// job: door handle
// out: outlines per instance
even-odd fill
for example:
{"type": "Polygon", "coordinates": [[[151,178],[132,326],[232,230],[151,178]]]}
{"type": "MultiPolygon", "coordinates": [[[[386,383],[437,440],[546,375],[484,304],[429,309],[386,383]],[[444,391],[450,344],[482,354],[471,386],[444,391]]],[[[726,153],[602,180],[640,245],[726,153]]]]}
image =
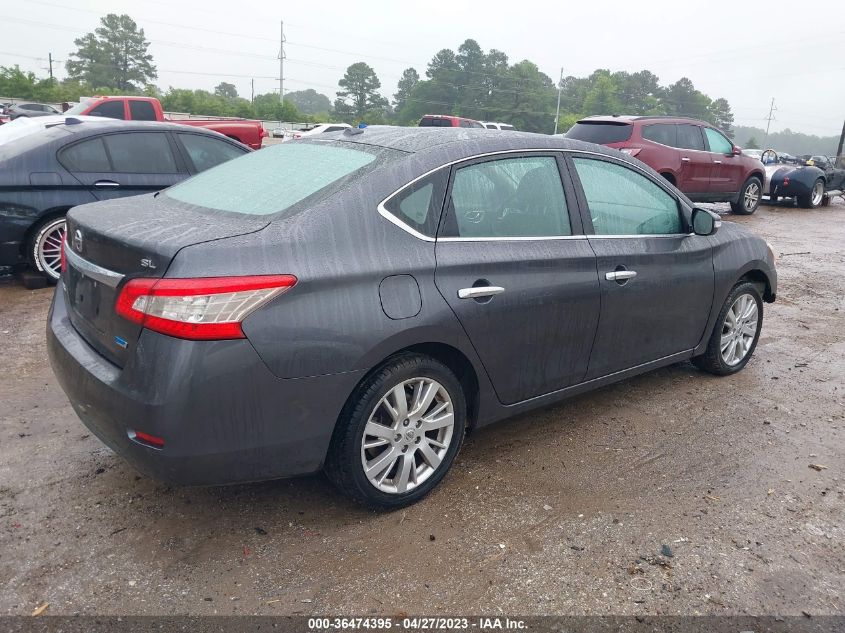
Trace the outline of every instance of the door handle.
{"type": "Polygon", "coordinates": [[[681,160],[683,162],[690,162],[690,158],[688,157],[682,157],[681,160]]]}
{"type": "Polygon", "coordinates": [[[120,186],[120,184],[116,182],[108,180],[99,180],[94,183],[94,186],[98,188],[115,188],[120,186]]]}
{"type": "Polygon", "coordinates": [[[723,162],[720,160],[714,160],[713,163],[716,164],[720,164],[723,162]]]}
{"type": "Polygon", "coordinates": [[[473,299],[487,297],[491,297],[502,293],[506,290],[502,287],[494,286],[479,286],[475,287],[465,288],[458,290],[458,297],[461,299],[473,299]]]}
{"type": "Polygon", "coordinates": [[[611,281],[622,281],[626,280],[631,279],[637,276],[637,272],[630,270],[619,270],[617,271],[607,272],[605,275],[606,280],[611,281]]]}

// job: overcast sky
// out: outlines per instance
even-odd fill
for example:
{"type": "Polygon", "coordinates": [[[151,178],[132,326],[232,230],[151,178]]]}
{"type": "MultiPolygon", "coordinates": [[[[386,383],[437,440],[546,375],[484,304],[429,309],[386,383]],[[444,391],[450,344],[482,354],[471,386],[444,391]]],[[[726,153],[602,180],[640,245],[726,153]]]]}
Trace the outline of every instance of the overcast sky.
{"type": "MultiPolygon", "coordinates": [[[[599,68],[632,71],[649,69],[666,85],[685,75],[707,96],[728,98],[738,124],[765,127],[772,96],[777,107],[771,127],[822,135],[839,135],[845,115],[845,22],[824,16],[842,16],[842,0],[728,2],[721,0],[677,2],[586,1],[578,2],[458,2],[377,2],[366,0],[321,0],[313,4],[272,0],[174,0],[25,0],[8,4],[0,23],[0,65],[14,65],[46,75],[47,53],[62,61],[75,49],[73,40],[96,27],[100,16],[109,12],[128,13],[145,31],[159,73],[158,86],[212,89],[220,80],[235,83],[241,96],[250,96],[250,78],[254,76],[256,94],[278,90],[279,21],[284,19],[286,36],[285,91],[313,88],[334,99],[338,79],[349,64],[362,60],[374,67],[389,98],[403,69],[413,65],[423,76],[428,59],[440,48],[456,49],[466,38],[475,38],[485,51],[493,47],[505,52],[512,63],[528,58],[556,81],[562,67],[567,75],[584,76],[599,68]]],[[[65,76],[63,65],[54,66],[59,79],[65,76]]]]}

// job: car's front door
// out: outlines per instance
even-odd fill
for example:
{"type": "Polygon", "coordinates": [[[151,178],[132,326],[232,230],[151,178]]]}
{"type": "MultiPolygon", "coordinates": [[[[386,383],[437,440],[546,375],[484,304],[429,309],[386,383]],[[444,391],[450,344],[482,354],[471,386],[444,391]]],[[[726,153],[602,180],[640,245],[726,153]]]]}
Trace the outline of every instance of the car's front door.
{"type": "Polygon", "coordinates": [[[734,146],[732,142],[719,132],[706,126],[704,132],[710,154],[714,167],[713,173],[714,185],[714,190],[720,192],[739,192],[744,183],[743,178],[746,169],[743,163],[742,156],[734,154],[734,146]]]}
{"type": "Polygon", "coordinates": [[[436,285],[456,315],[480,358],[502,403],[512,404],[580,382],[585,374],[599,314],[599,288],[594,255],[584,234],[570,181],[561,179],[562,157],[553,153],[529,153],[520,155],[504,154],[461,164],[453,168],[444,217],[436,246],[436,285]]]}
{"type": "Polygon", "coordinates": [[[601,295],[601,315],[586,378],[593,379],[693,349],[702,339],[713,301],[714,281],[711,239],[688,234],[688,223],[677,199],[666,188],[635,168],[612,159],[573,154],[571,158],[578,192],[591,245],[596,255],[601,295]]]}
{"type": "Polygon", "coordinates": [[[168,131],[145,131],[110,134],[86,140],[67,147],[60,152],[59,159],[68,170],[100,200],[129,196],[158,191],[177,183],[187,177],[188,173],[173,150],[168,131]]]}

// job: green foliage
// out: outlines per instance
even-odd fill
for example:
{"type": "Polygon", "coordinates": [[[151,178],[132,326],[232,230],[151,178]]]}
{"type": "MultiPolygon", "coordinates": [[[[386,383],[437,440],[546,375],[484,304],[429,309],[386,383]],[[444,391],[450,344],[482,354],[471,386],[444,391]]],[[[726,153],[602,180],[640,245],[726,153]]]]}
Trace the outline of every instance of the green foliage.
{"type": "Polygon", "coordinates": [[[755,137],[751,136],[749,139],[745,144],[744,147],[747,149],[761,149],[758,142],[755,137]]]}
{"type": "Polygon", "coordinates": [[[302,114],[315,115],[330,112],[332,105],[330,99],[325,95],[319,93],[313,89],[306,89],[306,90],[290,92],[285,95],[285,101],[294,105],[302,114]]]}
{"type": "Polygon", "coordinates": [[[235,99],[239,96],[235,85],[230,83],[222,82],[216,86],[214,90],[214,95],[222,97],[226,99],[235,99]]]}
{"type": "Polygon", "coordinates": [[[92,85],[113,87],[122,92],[139,89],[157,77],[156,69],[152,62],[152,57],[147,51],[149,44],[145,39],[145,34],[128,15],[109,14],[100,19],[101,25],[95,31],[75,40],[78,50],[69,56],[77,58],[69,61],[65,65],[69,76],[92,85]]]}
{"type": "Polygon", "coordinates": [[[375,119],[380,119],[389,105],[388,101],[378,93],[381,83],[373,69],[367,64],[363,62],[358,62],[349,66],[338,84],[341,89],[337,93],[337,98],[335,102],[335,112],[343,118],[358,121],[366,120],[369,124],[375,119]]]}
{"type": "Polygon", "coordinates": [[[399,81],[397,87],[397,91],[394,95],[394,107],[397,111],[403,109],[415,86],[419,83],[420,79],[419,75],[414,68],[408,68],[403,71],[402,76],[399,81]]]}

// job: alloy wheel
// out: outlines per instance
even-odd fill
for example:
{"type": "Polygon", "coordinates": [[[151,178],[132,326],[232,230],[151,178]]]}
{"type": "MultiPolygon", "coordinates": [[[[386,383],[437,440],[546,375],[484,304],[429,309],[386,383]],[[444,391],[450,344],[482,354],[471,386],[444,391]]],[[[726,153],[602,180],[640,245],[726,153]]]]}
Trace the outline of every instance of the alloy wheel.
{"type": "Polygon", "coordinates": [[[373,486],[382,492],[400,494],[413,490],[433,475],[441,464],[452,442],[454,426],[454,405],[448,391],[436,380],[425,377],[417,377],[404,381],[394,387],[381,398],[373,410],[364,428],[361,446],[361,462],[366,477],[373,486]]]}
{"type": "Polygon", "coordinates": [[[758,308],[755,299],[749,294],[741,294],[733,303],[727,313],[723,324],[720,343],[721,357],[725,364],[729,366],[734,366],[738,364],[747,356],[756,335],[758,326],[758,308]]]}
{"type": "Polygon", "coordinates": [[[755,210],[760,197],[760,187],[756,182],[752,182],[745,190],[744,199],[744,209],[750,213],[755,210]]]}
{"type": "Polygon", "coordinates": [[[820,205],[822,201],[824,193],[824,185],[821,180],[817,180],[814,186],[812,191],[811,198],[812,206],[816,207],[820,205]]]}
{"type": "Polygon", "coordinates": [[[55,280],[59,279],[61,272],[61,250],[66,230],[66,220],[62,218],[54,221],[47,225],[39,234],[39,238],[36,247],[36,257],[39,265],[43,272],[51,278],[55,280]]]}

